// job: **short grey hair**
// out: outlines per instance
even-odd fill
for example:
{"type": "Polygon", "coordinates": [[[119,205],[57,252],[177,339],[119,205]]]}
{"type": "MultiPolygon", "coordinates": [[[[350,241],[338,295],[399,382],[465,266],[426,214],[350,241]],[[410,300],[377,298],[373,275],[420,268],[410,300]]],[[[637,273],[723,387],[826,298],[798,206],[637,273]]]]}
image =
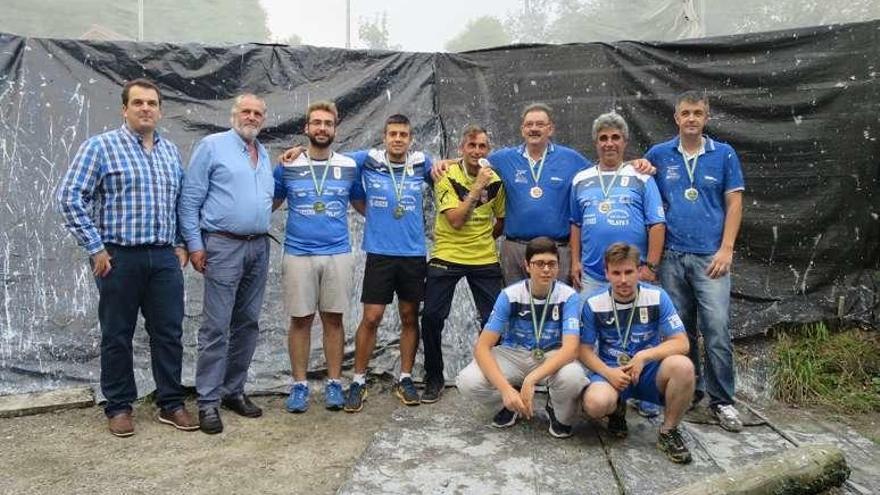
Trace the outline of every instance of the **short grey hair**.
{"type": "Polygon", "coordinates": [[[239,109],[243,100],[246,98],[253,98],[260,102],[263,106],[264,112],[268,109],[264,99],[252,93],[242,93],[235,97],[230,112],[233,117],[239,109]]]}
{"type": "Polygon", "coordinates": [[[606,129],[616,129],[620,131],[623,136],[624,140],[629,140],[629,130],[626,121],[617,112],[610,112],[599,115],[594,121],[592,127],[592,138],[595,143],[597,139],[600,131],[606,129]]]}
{"type": "Polygon", "coordinates": [[[521,120],[525,119],[526,115],[532,112],[543,112],[547,115],[550,122],[553,122],[552,108],[548,105],[544,103],[540,102],[536,102],[528,105],[524,108],[521,114],[521,120]]]}

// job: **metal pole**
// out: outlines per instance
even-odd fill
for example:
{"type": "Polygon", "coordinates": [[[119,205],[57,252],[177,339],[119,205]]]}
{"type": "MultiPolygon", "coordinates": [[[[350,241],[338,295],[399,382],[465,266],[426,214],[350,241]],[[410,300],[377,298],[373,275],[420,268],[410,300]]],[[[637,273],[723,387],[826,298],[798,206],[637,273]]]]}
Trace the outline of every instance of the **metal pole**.
{"type": "Polygon", "coordinates": [[[143,41],[144,37],[144,0],[138,0],[138,41],[143,41]]]}
{"type": "Polygon", "coordinates": [[[351,0],[346,0],[346,42],[345,47],[350,50],[351,47],[351,0]]]}

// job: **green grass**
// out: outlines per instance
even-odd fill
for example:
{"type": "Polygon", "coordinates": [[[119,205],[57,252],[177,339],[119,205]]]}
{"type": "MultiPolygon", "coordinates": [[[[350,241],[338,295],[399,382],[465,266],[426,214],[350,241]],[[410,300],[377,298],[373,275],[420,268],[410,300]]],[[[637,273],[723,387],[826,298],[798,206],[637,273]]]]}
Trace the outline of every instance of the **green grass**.
{"type": "Polygon", "coordinates": [[[833,412],[846,413],[861,413],[880,412],[880,335],[875,331],[853,329],[831,332],[823,322],[781,331],[777,335],[773,356],[773,373],[774,393],[777,399],[792,405],[815,405],[827,407],[833,412]]]}

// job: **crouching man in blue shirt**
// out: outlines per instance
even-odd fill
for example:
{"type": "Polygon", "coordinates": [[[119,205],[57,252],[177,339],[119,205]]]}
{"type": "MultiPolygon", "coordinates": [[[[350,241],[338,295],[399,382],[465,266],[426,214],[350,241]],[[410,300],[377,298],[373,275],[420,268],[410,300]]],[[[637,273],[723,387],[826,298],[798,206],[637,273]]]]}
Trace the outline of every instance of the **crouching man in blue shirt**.
{"type": "Polygon", "coordinates": [[[505,288],[498,297],[488,322],[479,337],[474,350],[474,360],[457,376],[457,387],[462,394],[496,409],[504,405],[493,421],[493,426],[500,428],[512,426],[519,416],[533,417],[534,386],[539,383],[546,383],[550,394],[546,408],[550,419],[549,433],[556,438],[571,437],[571,425],[577,416],[579,396],[588,383],[583,368],[575,361],[578,349],[579,320],[579,295],[569,286],[556,280],[559,269],[559,256],[556,242],[547,237],[539,237],[527,242],[525,254],[525,269],[530,277],[505,288]]]}
{"type": "Polygon", "coordinates": [[[583,408],[589,418],[598,419],[608,416],[609,433],[622,438],[628,434],[625,416],[627,399],[632,398],[665,405],[665,413],[658,437],[658,448],[675,463],[690,463],[691,455],[678,429],[679,424],[691,401],[695,384],[694,367],[687,355],[689,344],[683,325],[667,293],[661,288],[639,282],[639,248],[623,243],[613,243],[605,252],[605,273],[610,285],[588,297],[582,311],[580,359],[591,371],[589,387],[583,397],[583,408]]]}

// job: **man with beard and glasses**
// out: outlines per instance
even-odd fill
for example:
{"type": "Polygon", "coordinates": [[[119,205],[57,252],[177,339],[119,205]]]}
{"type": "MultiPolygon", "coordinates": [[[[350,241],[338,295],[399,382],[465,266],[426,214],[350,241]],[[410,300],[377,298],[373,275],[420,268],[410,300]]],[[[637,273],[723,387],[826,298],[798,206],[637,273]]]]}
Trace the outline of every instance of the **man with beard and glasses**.
{"type": "MultiPolygon", "coordinates": [[[[332,151],[330,147],[335,138],[338,114],[335,104],[328,101],[317,101],[308,106],[304,131],[309,140],[307,149],[294,155],[291,161],[278,166],[275,171],[275,209],[286,200],[288,212],[282,273],[286,314],[289,319],[288,346],[294,383],[286,403],[288,412],[303,413],[309,408],[309,387],[306,376],[311,348],[311,329],[315,314],[319,311],[323,329],[323,344],[327,368],[327,379],[324,389],[325,408],[339,411],[344,405],[343,389],[340,381],[345,337],[342,318],[349,305],[353,266],[348,226],[348,208],[351,190],[357,175],[357,166],[352,158],[332,151]]],[[[363,212],[363,202],[351,201],[357,210],[363,212]]]]}
{"type": "Polygon", "coordinates": [[[203,319],[198,338],[198,355],[196,378],[201,431],[210,434],[222,433],[223,426],[218,409],[220,405],[246,417],[259,417],[263,411],[244,394],[244,387],[259,333],[259,318],[268,271],[270,219],[274,186],[270,161],[267,152],[257,138],[265,120],[266,104],[260,97],[246,93],[236,97],[231,110],[232,129],[205,137],[196,147],[184,180],[178,212],[182,232],[190,251],[193,268],[204,275],[203,319]]]}

